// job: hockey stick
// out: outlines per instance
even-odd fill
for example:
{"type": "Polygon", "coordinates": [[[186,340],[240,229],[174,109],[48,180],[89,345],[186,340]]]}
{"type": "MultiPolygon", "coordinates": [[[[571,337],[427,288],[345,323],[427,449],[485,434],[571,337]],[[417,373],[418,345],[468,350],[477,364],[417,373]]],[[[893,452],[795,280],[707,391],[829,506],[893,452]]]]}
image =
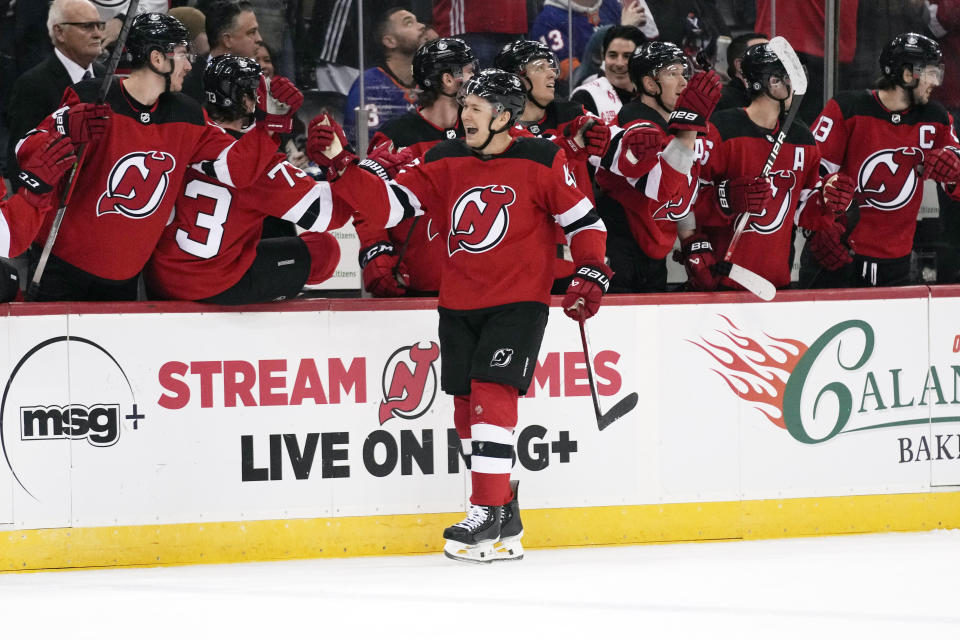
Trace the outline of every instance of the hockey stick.
{"type": "Polygon", "coordinates": [[[638,396],[637,392],[632,392],[618,402],[605,414],[601,412],[593,374],[593,370],[587,342],[584,320],[579,320],[579,326],[588,379],[597,422],[598,430],[602,431],[608,426],[634,409],[638,402],[638,396]]]}
{"type": "MultiPolygon", "coordinates": [[[[807,91],[807,77],[795,52],[785,38],[779,36],[772,39],[768,44],[783,65],[788,74],[793,92],[793,101],[759,177],[767,178],[779,154],[788,132],[796,118],[802,98],[807,91]]],[[[732,262],[733,253],[741,238],[753,213],[747,211],[741,215],[732,238],[718,270],[725,275],[762,299],[768,301],[774,299],[776,290],[772,283],[753,272],[732,262]]]]}
{"type": "MultiPolygon", "coordinates": [[[[66,208],[69,202],[76,184],[76,178],[86,156],[86,145],[82,145],[77,154],[78,158],[67,175],[67,186],[62,196],[39,260],[28,287],[26,300],[34,300],[39,292],[40,283],[62,223],[66,208]]],[[[103,104],[113,80],[133,20],[136,16],[139,0],[130,0],[124,22],[116,40],[107,64],[106,71],[97,96],[97,104],[103,104]]]]}

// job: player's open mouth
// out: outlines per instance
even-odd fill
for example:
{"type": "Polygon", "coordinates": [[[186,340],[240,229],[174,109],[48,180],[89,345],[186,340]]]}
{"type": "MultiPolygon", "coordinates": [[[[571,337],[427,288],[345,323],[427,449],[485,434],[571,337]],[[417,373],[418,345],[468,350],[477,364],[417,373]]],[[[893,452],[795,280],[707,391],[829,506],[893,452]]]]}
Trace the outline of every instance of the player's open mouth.
{"type": "Polygon", "coordinates": [[[479,128],[467,126],[469,127],[465,127],[465,131],[467,135],[472,135],[477,133],[479,128]]]}

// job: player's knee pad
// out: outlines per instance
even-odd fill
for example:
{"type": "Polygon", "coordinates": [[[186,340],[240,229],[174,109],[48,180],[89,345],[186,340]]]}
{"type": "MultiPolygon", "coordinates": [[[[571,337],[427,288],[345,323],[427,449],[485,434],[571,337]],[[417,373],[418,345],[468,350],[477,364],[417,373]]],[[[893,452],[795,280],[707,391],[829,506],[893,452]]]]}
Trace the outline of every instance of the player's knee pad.
{"type": "Polygon", "coordinates": [[[298,237],[306,244],[311,260],[311,266],[307,284],[318,284],[330,278],[333,274],[340,260],[340,249],[339,244],[334,236],[328,233],[306,232],[298,237]]]}
{"type": "Polygon", "coordinates": [[[512,430],[517,423],[518,388],[500,383],[473,381],[471,383],[470,406],[470,424],[482,423],[499,426],[512,430]]]}

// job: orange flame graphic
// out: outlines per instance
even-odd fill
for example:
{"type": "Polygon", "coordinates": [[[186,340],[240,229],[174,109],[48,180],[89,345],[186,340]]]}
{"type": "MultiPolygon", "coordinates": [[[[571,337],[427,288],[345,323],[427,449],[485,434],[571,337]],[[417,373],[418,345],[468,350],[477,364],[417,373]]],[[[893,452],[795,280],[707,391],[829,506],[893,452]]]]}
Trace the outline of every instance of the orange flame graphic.
{"type": "Polygon", "coordinates": [[[787,380],[798,362],[809,347],[798,340],[776,338],[764,333],[769,342],[764,345],[749,337],[727,317],[718,314],[729,326],[730,330],[716,330],[720,335],[726,338],[727,345],[717,344],[701,337],[701,341],[687,341],[701,348],[718,362],[725,370],[713,369],[728,385],[737,396],[751,403],[772,423],[782,429],[786,429],[782,410],[783,394],[787,380]]]}

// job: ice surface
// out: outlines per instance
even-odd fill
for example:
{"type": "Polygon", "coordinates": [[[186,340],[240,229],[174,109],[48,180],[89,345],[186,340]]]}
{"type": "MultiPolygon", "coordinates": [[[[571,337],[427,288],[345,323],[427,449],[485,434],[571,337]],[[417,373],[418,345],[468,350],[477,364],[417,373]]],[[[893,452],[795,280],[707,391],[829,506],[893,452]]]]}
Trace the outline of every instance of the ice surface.
{"type": "Polygon", "coordinates": [[[150,568],[0,574],[0,639],[57,638],[191,639],[280,638],[295,632],[295,638],[446,638],[522,638],[526,640],[633,638],[781,639],[786,638],[960,638],[960,531],[935,532],[530,551],[523,561],[484,566],[460,564],[435,555],[150,568]]]}

